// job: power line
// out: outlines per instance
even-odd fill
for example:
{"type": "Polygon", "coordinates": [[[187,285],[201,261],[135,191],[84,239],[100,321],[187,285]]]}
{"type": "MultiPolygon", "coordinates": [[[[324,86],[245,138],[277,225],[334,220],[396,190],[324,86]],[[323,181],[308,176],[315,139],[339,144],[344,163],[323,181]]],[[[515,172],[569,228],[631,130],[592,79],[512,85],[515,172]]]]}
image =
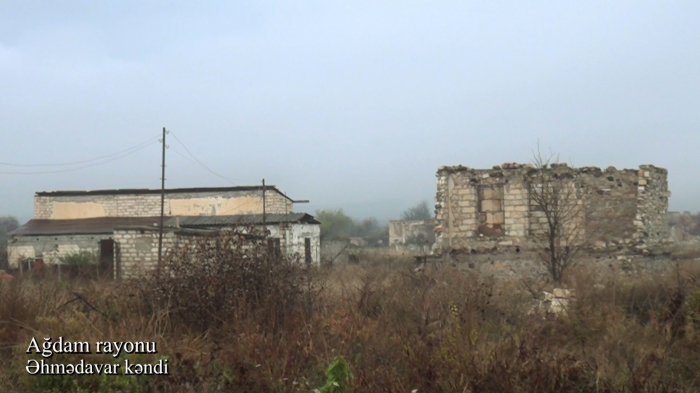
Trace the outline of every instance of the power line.
{"type": "Polygon", "coordinates": [[[207,166],[200,161],[197,157],[195,157],[185,145],[184,143],[180,141],[178,137],[171,131],[170,130],[170,134],[176,139],[178,143],[180,143],[187,152],[197,163],[203,167],[208,171],[216,176],[225,180],[235,186],[235,185],[236,184],[226,177],[217,173],[212,170],[207,166]]]}
{"type": "Polygon", "coordinates": [[[62,163],[32,164],[16,164],[12,163],[0,162],[0,165],[18,167],[31,167],[54,166],[68,166],[96,161],[116,156],[121,154],[127,152],[135,151],[150,144],[158,139],[158,137],[155,137],[148,140],[139,144],[118,152],[104,156],[80,161],[62,163]]]}
{"type": "Polygon", "coordinates": [[[134,150],[125,153],[121,155],[108,160],[96,163],[69,169],[52,171],[23,172],[0,172],[0,174],[11,175],[27,175],[48,174],[70,172],[79,170],[90,167],[102,165],[130,155],[136,152],[157,142],[157,140],[153,140],[147,144],[140,147],[134,150]]]}
{"type": "Polygon", "coordinates": [[[195,164],[199,164],[198,163],[181,153],[177,150],[172,147],[168,146],[168,149],[172,150],[175,153],[179,155],[183,158],[191,163],[195,164]]]}

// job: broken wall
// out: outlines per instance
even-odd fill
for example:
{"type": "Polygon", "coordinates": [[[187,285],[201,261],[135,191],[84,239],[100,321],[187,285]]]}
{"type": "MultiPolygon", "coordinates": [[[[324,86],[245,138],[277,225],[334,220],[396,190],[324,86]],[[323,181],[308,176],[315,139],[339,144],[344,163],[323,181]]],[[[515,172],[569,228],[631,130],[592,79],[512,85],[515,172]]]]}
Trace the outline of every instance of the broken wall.
{"type": "Polygon", "coordinates": [[[435,241],[435,234],[434,230],[435,224],[435,220],[389,220],[389,245],[401,245],[412,244],[423,245],[427,244],[432,245],[435,241]]]}
{"type": "MultiPolygon", "coordinates": [[[[532,165],[508,163],[488,170],[479,170],[461,166],[444,166],[437,171],[436,220],[435,232],[437,236],[436,249],[457,249],[518,251],[524,247],[534,247],[532,241],[537,232],[542,233],[547,222],[545,215],[531,199],[531,187],[537,186],[535,182],[539,173],[532,165]]],[[[571,168],[564,164],[556,164],[546,170],[544,175],[558,179],[567,187],[572,187],[570,195],[571,202],[580,205],[580,212],[570,225],[580,229],[582,238],[588,244],[600,248],[626,246],[633,246],[637,249],[661,242],[669,237],[666,216],[668,207],[667,170],[649,165],[642,166],[638,169],[626,169],[620,170],[610,167],[604,171],[596,167],[571,168]]]]}

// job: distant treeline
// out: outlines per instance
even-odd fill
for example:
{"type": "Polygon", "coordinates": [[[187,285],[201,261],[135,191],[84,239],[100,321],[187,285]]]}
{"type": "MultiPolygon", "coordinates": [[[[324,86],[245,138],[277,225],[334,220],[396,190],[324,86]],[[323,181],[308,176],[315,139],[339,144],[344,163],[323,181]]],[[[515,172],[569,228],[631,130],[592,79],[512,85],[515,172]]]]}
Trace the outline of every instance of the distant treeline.
{"type": "MultiPolygon", "coordinates": [[[[363,219],[355,219],[346,214],[344,210],[341,208],[334,210],[330,209],[318,210],[315,213],[316,219],[321,222],[321,234],[324,239],[346,239],[352,237],[358,237],[375,240],[388,239],[388,224],[380,224],[375,217],[371,217],[363,219]]],[[[428,220],[433,218],[427,201],[422,201],[405,210],[401,216],[401,220],[428,220]]]]}

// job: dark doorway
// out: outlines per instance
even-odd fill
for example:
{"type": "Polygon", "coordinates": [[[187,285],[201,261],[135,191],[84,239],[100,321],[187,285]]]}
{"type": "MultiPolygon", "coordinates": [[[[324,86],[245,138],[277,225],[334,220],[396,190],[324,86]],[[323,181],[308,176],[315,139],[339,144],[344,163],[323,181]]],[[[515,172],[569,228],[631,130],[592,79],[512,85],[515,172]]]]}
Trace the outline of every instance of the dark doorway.
{"type": "Polygon", "coordinates": [[[114,239],[104,239],[99,242],[100,248],[100,257],[98,271],[100,278],[105,279],[114,279],[114,239]]]}
{"type": "Polygon", "coordinates": [[[311,250],[311,239],[309,238],[305,238],[305,261],[307,264],[311,264],[312,263],[311,250]]]}
{"type": "Polygon", "coordinates": [[[268,250],[269,254],[277,258],[281,257],[281,239],[279,238],[269,238],[268,241],[268,250]]]}

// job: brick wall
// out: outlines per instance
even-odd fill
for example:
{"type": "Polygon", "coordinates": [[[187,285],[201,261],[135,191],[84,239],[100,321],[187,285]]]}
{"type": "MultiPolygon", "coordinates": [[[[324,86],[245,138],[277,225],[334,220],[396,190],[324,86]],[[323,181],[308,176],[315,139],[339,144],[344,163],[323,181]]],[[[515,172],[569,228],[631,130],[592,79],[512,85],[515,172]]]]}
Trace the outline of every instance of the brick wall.
{"type": "MultiPolygon", "coordinates": [[[[34,211],[36,219],[72,219],[98,217],[140,217],[159,216],[161,207],[161,194],[135,194],[93,195],[42,196],[34,196],[34,211]]],[[[259,214],[263,211],[261,190],[252,190],[248,191],[194,192],[165,193],[165,215],[214,215],[259,214]]],[[[293,205],[290,200],[274,190],[268,190],[265,196],[267,214],[288,213],[293,211],[293,205]]]]}
{"type": "Polygon", "coordinates": [[[280,214],[289,213],[293,212],[293,203],[289,199],[282,195],[276,192],[271,192],[267,191],[266,194],[266,209],[267,213],[274,214],[280,214]]]}
{"type": "MultiPolygon", "coordinates": [[[[139,277],[157,268],[159,232],[156,228],[117,228],[114,233],[114,239],[116,244],[114,257],[116,274],[121,278],[127,279],[139,277]]],[[[298,254],[303,262],[305,256],[305,239],[310,239],[311,260],[313,264],[320,264],[320,225],[314,224],[291,224],[289,225],[267,225],[271,239],[280,239],[280,246],[282,251],[290,256],[298,254]]],[[[218,232],[214,230],[196,230],[167,228],[164,233],[163,240],[163,256],[169,250],[177,246],[204,236],[213,236],[218,232]]]]}

